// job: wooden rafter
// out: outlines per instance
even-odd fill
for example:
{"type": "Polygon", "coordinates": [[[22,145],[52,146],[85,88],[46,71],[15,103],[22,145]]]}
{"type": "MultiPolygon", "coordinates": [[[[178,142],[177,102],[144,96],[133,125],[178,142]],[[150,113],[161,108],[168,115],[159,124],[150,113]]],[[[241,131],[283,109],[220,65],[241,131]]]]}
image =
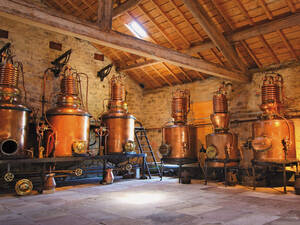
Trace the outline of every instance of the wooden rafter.
{"type": "Polygon", "coordinates": [[[174,2],[174,0],[169,0],[169,1],[176,11],[179,13],[186,23],[193,31],[198,37],[200,40],[204,40],[204,39],[196,29],[191,23],[189,19],[186,18],[186,17],[182,11],[178,8],[174,2]]]}
{"type": "Polygon", "coordinates": [[[174,48],[176,49],[177,48],[173,41],[168,37],[158,23],[155,22],[146,11],[143,7],[144,6],[138,5],[138,7],[144,14],[155,27],[164,37],[173,47],[174,48]]]}
{"type": "Polygon", "coordinates": [[[220,64],[224,66],[224,63],[219,56],[214,50],[215,49],[210,49],[210,51],[220,64]]]}
{"type": "Polygon", "coordinates": [[[294,13],[296,12],[296,7],[295,7],[293,2],[290,0],[285,0],[291,12],[294,13]]]}
{"type": "Polygon", "coordinates": [[[289,52],[293,58],[298,59],[298,57],[295,52],[295,51],[290,43],[284,34],[282,30],[278,30],[277,32],[279,35],[282,41],[286,47],[289,51],[289,52]]]}
{"type": "Polygon", "coordinates": [[[130,10],[142,1],[140,0],[127,0],[127,1],[123,3],[117,7],[113,10],[113,18],[117,18],[118,17],[124,13],[129,11],[130,10]]]}
{"type": "Polygon", "coordinates": [[[261,36],[258,36],[259,40],[260,40],[264,47],[269,53],[272,57],[273,59],[276,63],[280,63],[279,59],[278,58],[274,52],[265,39],[263,35],[259,35],[261,36]]]}
{"type": "Polygon", "coordinates": [[[143,62],[130,65],[124,66],[117,69],[120,71],[124,71],[133,70],[139,68],[146,67],[144,66],[149,66],[154,64],[161,63],[155,60],[148,60],[144,62],[143,62]]]}
{"type": "Polygon", "coordinates": [[[245,64],[246,65],[248,65],[249,64],[247,60],[246,60],[244,56],[240,50],[238,46],[237,45],[236,50],[239,56],[243,61],[245,64]]]}
{"type": "Polygon", "coordinates": [[[203,80],[205,79],[204,75],[197,71],[195,71],[199,77],[203,80]]]}
{"type": "Polygon", "coordinates": [[[83,4],[87,6],[92,12],[92,13],[96,13],[96,10],[85,0],[81,0],[83,4]]]}
{"type": "Polygon", "coordinates": [[[156,66],[151,65],[151,67],[155,72],[158,76],[159,76],[170,86],[172,86],[172,83],[166,79],[166,77],[161,74],[155,67],[156,66]]]}
{"type": "MultiPolygon", "coordinates": [[[[152,35],[148,33],[148,34],[150,38],[153,42],[153,43],[158,44],[156,40],[152,37],[152,35]]],[[[131,19],[135,19],[136,20],[136,18],[134,18],[128,11],[127,14],[131,19]]],[[[177,77],[175,79],[180,82],[180,79],[175,75],[177,74],[172,74],[172,75],[177,77]]],[[[149,16],[149,20],[154,24],[155,24],[154,21],[153,22],[149,16]]],[[[163,63],[162,65],[168,70],[169,69],[165,67],[167,66],[163,63]]],[[[145,12],[144,12],[145,14],[147,13],[145,12]]],[[[164,33],[163,30],[162,32],[164,33]]],[[[176,49],[176,46],[175,47],[176,49]]]]}
{"type": "Polygon", "coordinates": [[[69,13],[69,11],[65,9],[64,5],[62,4],[61,3],[59,0],[53,0],[54,3],[59,6],[60,9],[67,13],[69,13]]]}
{"type": "MultiPolygon", "coordinates": [[[[151,34],[148,34],[153,43],[158,44],[156,40],[153,38],[151,34]]],[[[132,19],[135,19],[136,20],[131,14],[127,11],[127,15],[132,19]]],[[[179,81],[180,83],[180,79],[174,74],[176,77],[175,79],[179,81]]],[[[165,64],[161,64],[165,67],[167,66],[165,64]]],[[[144,66],[147,66],[147,63],[145,63],[144,66]]],[[[152,21],[153,22],[150,17],[149,16],[150,21],[152,21]]]]}
{"type": "Polygon", "coordinates": [[[185,43],[187,45],[187,49],[190,45],[190,43],[186,38],[182,32],[178,29],[174,23],[169,17],[160,7],[155,1],[156,0],[150,0],[156,7],[160,13],[162,15],[163,15],[171,26],[178,34],[185,43]]]}
{"type": "Polygon", "coordinates": [[[249,15],[247,11],[244,7],[240,0],[233,0],[239,8],[242,13],[246,19],[247,19],[249,24],[252,25],[254,25],[254,23],[249,15]]]}
{"type": "Polygon", "coordinates": [[[72,0],[66,0],[79,14],[79,15],[83,14],[86,19],[90,19],[90,16],[85,13],[84,11],[79,8],[79,5],[78,7],[75,3],[74,4],[72,0]]]}
{"type": "Polygon", "coordinates": [[[185,72],[183,68],[179,67],[178,68],[184,75],[188,80],[192,82],[192,80],[189,75],[185,72]]]}
{"type": "Polygon", "coordinates": [[[271,20],[273,19],[273,17],[272,13],[269,9],[264,0],[258,0],[265,13],[266,14],[268,19],[271,20]]]}
{"type": "Polygon", "coordinates": [[[183,81],[181,81],[171,69],[164,63],[162,63],[164,66],[169,72],[179,83],[183,83],[183,81]]]}
{"type": "MultiPolygon", "coordinates": [[[[149,78],[149,81],[152,80],[152,77],[149,77],[149,76],[144,70],[140,68],[139,70],[141,70],[143,74],[145,74],[146,77],[149,78]]],[[[146,82],[146,83],[153,88],[157,88],[158,87],[152,84],[154,83],[150,82],[146,82]]],[[[115,56],[116,57],[121,61],[122,61],[122,60],[119,55],[120,54],[116,54],[113,50],[112,52],[115,56]]],[[[132,56],[129,53],[125,52],[124,53],[128,58],[132,60],[132,56]]],[[[135,75],[134,77],[139,77],[137,76],[136,76],[136,72],[134,71],[130,71],[133,72],[135,75]]],[[[159,83],[159,88],[161,86],[159,83]]],[[[160,82],[156,81],[158,83],[160,82]]],[[[139,82],[141,82],[140,80],[139,82]]],[[[144,83],[143,81],[142,83],[144,83]]]]}
{"type": "Polygon", "coordinates": [[[217,0],[211,0],[212,4],[214,5],[218,12],[223,18],[230,28],[231,30],[235,30],[235,28],[231,21],[228,17],[224,12],[224,11],[220,6],[217,0]]]}
{"type": "MultiPolygon", "coordinates": [[[[143,67],[142,67],[138,69],[142,70],[140,71],[144,71],[142,72],[145,73],[148,78],[151,78],[149,79],[153,81],[154,80],[155,80],[154,83],[158,84],[158,87],[162,87],[163,85],[152,77],[151,74],[150,74],[146,71],[143,69],[143,67]]],[[[133,58],[129,53],[125,52],[124,52],[127,57],[131,59],[133,59],[133,58]]]]}
{"type": "Polygon", "coordinates": [[[218,31],[213,23],[209,18],[209,17],[206,12],[203,8],[199,3],[198,1],[188,0],[183,0],[183,3],[184,1],[186,7],[190,10],[193,16],[206,32],[210,38],[218,47],[222,53],[227,59],[229,63],[233,66],[238,68],[243,71],[246,71],[245,65],[243,63],[239,58],[233,47],[231,45],[220,31],[218,31]]]}
{"type": "MultiPolygon", "coordinates": [[[[275,20],[269,21],[259,25],[257,25],[253,27],[245,29],[241,31],[233,32],[232,34],[225,36],[227,40],[228,40],[232,43],[262,35],[270,33],[275,32],[280,29],[283,29],[288,28],[294,26],[300,25],[300,13],[296,13],[293,15],[289,16],[275,20]]],[[[192,54],[215,47],[214,43],[210,41],[206,41],[206,42],[199,44],[195,45],[189,49],[182,51],[189,54],[192,54]]]]}
{"type": "Polygon", "coordinates": [[[157,87],[162,87],[163,85],[157,81],[157,80],[153,78],[154,77],[150,75],[152,74],[150,74],[145,70],[142,71],[147,75],[148,79],[149,78],[155,83],[159,86],[157,87]]]}
{"type": "Polygon", "coordinates": [[[244,48],[245,48],[256,64],[260,69],[262,66],[262,65],[256,56],[249,47],[247,43],[245,42],[247,41],[242,40],[241,43],[244,48]]]}

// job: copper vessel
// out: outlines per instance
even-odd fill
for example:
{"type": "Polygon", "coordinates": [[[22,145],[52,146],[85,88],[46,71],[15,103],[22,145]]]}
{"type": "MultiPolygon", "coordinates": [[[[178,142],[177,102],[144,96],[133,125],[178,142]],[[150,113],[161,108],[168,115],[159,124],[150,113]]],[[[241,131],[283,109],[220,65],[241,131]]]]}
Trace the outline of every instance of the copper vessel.
{"type": "Polygon", "coordinates": [[[51,128],[52,132],[47,132],[46,139],[46,156],[55,157],[65,157],[77,155],[85,155],[88,153],[89,133],[89,120],[90,114],[86,110],[82,108],[82,102],[78,95],[78,83],[70,68],[68,68],[63,75],[61,82],[61,92],[58,98],[57,107],[51,109],[46,112],[46,120],[51,128]]]}
{"type": "Polygon", "coordinates": [[[110,96],[111,96],[107,107],[108,111],[101,115],[100,120],[103,126],[107,128],[108,134],[104,154],[122,154],[127,152],[131,152],[135,150],[134,137],[135,122],[136,118],[134,116],[127,112],[127,105],[125,102],[125,88],[123,80],[121,77],[117,77],[113,76],[111,80],[110,96]]]}
{"type": "Polygon", "coordinates": [[[28,124],[30,109],[23,105],[21,101],[21,92],[18,86],[19,76],[20,72],[20,63],[13,63],[13,60],[9,53],[10,52],[3,52],[1,56],[0,71],[0,139],[0,157],[23,157],[27,156],[26,146],[27,140],[28,124]]]}
{"type": "Polygon", "coordinates": [[[252,147],[254,150],[254,159],[260,161],[279,161],[287,159],[292,160],[296,160],[295,135],[295,130],[293,121],[286,119],[283,114],[284,110],[283,85],[283,80],[281,75],[277,74],[266,74],[263,80],[262,93],[262,103],[260,107],[262,109],[263,113],[259,121],[253,123],[252,128],[252,147]]]}
{"type": "Polygon", "coordinates": [[[224,167],[224,163],[219,161],[228,161],[226,165],[229,166],[237,166],[239,158],[238,141],[237,135],[229,132],[229,127],[230,115],[228,111],[228,104],[226,95],[224,83],[213,96],[213,109],[214,113],[210,116],[214,129],[214,133],[206,135],[206,156],[208,160],[208,167],[224,167]]]}
{"type": "Polygon", "coordinates": [[[175,122],[171,125],[167,125],[162,128],[162,144],[159,149],[164,161],[165,160],[170,163],[174,162],[191,161],[196,161],[197,159],[196,153],[197,143],[196,127],[187,124],[187,115],[190,109],[190,95],[188,90],[178,90],[173,93],[172,104],[172,116],[175,122]]]}

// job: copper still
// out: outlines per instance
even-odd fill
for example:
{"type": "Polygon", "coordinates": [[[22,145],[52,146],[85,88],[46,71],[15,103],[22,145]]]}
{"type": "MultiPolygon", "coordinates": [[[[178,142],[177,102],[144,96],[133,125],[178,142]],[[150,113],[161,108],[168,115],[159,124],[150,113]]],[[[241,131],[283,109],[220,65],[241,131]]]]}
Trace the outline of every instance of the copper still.
{"type": "Polygon", "coordinates": [[[46,121],[49,125],[52,131],[53,132],[47,132],[46,137],[46,143],[45,156],[56,157],[66,157],[78,155],[85,155],[88,153],[89,133],[90,122],[89,121],[90,114],[82,107],[83,103],[79,96],[79,90],[81,90],[77,74],[73,72],[68,66],[62,76],[61,85],[61,91],[58,98],[57,107],[48,110],[45,117],[46,121]]]}
{"type": "Polygon", "coordinates": [[[229,132],[229,127],[230,115],[228,111],[228,104],[226,96],[226,93],[224,89],[224,85],[222,85],[214,95],[213,98],[213,111],[214,113],[210,115],[210,118],[214,129],[214,133],[208,134],[206,137],[206,156],[208,160],[208,167],[224,167],[224,163],[218,160],[229,160],[226,166],[234,166],[238,165],[239,156],[238,143],[238,139],[237,135],[229,132]]]}
{"type": "Polygon", "coordinates": [[[196,152],[197,144],[196,127],[187,124],[187,116],[190,110],[190,94],[188,90],[178,90],[173,93],[172,104],[172,117],[174,120],[173,124],[162,127],[162,144],[159,149],[160,154],[162,155],[164,160],[178,162],[187,160],[188,161],[196,161],[197,159],[196,152]]]}
{"type": "MultiPolygon", "coordinates": [[[[18,88],[19,76],[21,74],[23,75],[21,63],[13,62],[13,58],[10,51],[10,44],[7,44],[5,50],[1,49],[0,60],[0,115],[0,157],[24,157],[27,155],[26,146],[27,140],[28,124],[30,109],[23,104],[21,100],[22,98],[20,89],[18,88]]],[[[24,92],[25,94],[25,89],[23,85],[24,92]]],[[[24,75],[23,80],[24,82],[24,75]]]]}
{"type": "Polygon", "coordinates": [[[260,120],[253,123],[252,128],[252,147],[254,150],[254,159],[260,161],[277,161],[289,159],[290,160],[296,160],[295,137],[295,130],[293,121],[286,119],[283,114],[284,110],[283,81],[281,74],[266,74],[263,79],[262,92],[262,103],[260,107],[263,113],[259,118],[260,120]]]}
{"type": "Polygon", "coordinates": [[[106,141],[105,151],[104,154],[122,154],[128,152],[132,152],[135,150],[134,137],[135,122],[136,118],[127,111],[127,104],[125,101],[125,88],[123,78],[119,76],[114,76],[111,78],[110,89],[110,97],[107,108],[108,111],[101,115],[99,119],[104,127],[106,127],[108,134],[106,141]]]}

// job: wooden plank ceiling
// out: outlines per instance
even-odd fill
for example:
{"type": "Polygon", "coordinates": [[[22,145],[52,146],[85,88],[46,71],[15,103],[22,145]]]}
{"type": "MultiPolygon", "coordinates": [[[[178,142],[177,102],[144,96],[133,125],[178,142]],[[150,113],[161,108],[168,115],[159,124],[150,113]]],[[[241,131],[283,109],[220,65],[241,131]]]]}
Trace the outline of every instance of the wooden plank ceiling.
{"type": "MultiPolygon", "coordinates": [[[[261,68],[294,60],[298,62],[300,55],[300,0],[198,0],[206,15],[217,31],[221,38],[229,41],[233,48],[233,52],[237,54],[246,69],[261,68]]],[[[222,45],[217,47],[206,28],[206,32],[192,13],[188,8],[188,0],[146,0],[134,1],[138,4],[132,4],[132,0],[115,0],[114,7],[112,29],[119,32],[134,36],[126,25],[135,20],[145,29],[148,35],[144,40],[158,44],[162,46],[184,52],[197,57],[229,68],[233,66],[222,53],[222,45]],[[126,11],[119,14],[125,3],[134,5],[126,11]]],[[[153,89],[169,85],[170,86],[206,79],[210,75],[172,65],[167,63],[163,63],[107,47],[96,45],[99,50],[113,61],[115,65],[128,74],[147,89],[153,89]]],[[[47,6],[82,19],[93,22],[97,21],[98,0],[43,0],[47,6]]]]}

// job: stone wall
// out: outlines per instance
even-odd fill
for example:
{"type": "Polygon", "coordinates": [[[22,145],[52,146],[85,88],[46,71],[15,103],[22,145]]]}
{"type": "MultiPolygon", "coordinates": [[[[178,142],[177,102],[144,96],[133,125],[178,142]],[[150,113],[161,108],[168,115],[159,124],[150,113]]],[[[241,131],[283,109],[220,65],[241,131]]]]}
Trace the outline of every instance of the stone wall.
{"type": "MultiPolygon", "coordinates": [[[[40,113],[41,105],[42,81],[43,74],[46,69],[51,66],[50,62],[69,49],[73,50],[69,63],[74,68],[79,72],[86,73],[89,79],[88,98],[88,110],[96,118],[103,110],[103,100],[109,98],[109,80],[116,72],[114,67],[109,76],[105,78],[103,82],[100,82],[100,79],[96,77],[97,72],[106,65],[112,63],[106,56],[103,61],[94,60],[94,53],[102,54],[88,42],[68,36],[66,36],[53,32],[31,26],[0,17],[0,29],[9,31],[9,39],[0,38],[0,48],[7,42],[11,42],[16,56],[15,59],[23,63],[25,75],[25,85],[27,92],[27,105],[34,109],[40,113]],[[49,41],[57,42],[62,44],[62,51],[53,50],[49,48],[49,41]]],[[[142,97],[142,89],[131,78],[126,77],[125,82],[127,93],[127,98],[129,110],[139,118],[141,114],[141,101],[137,100],[142,97]]],[[[59,93],[59,79],[55,78],[50,74],[47,81],[47,99],[49,102],[47,108],[53,107],[55,101],[54,94],[59,93]]],[[[84,79],[82,81],[84,95],[86,88],[86,83],[84,79]]]]}

